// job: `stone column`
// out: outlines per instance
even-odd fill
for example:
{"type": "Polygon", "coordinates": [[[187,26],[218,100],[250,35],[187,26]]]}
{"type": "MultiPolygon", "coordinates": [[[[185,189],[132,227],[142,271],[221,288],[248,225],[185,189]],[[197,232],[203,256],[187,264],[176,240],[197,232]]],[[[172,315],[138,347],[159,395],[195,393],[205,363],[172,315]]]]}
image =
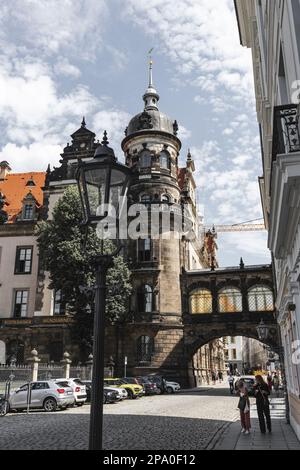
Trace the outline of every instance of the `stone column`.
{"type": "Polygon", "coordinates": [[[31,381],[34,382],[38,380],[38,365],[40,361],[40,360],[38,357],[38,353],[36,349],[33,349],[31,352],[31,357],[27,359],[27,361],[30,365],[31,364],[32,369],[31,374],[31,381]]]}
{"type": "Polygon", "coordinates": [[[71,378],[70,377],[70,364],[73,362],[70,359],[70,354],[67,352],[65,352],[63,356],[65,358],[61,361],[61,365],[62,363],[64,367],[64,377],[67,379],[71,378]]]}
{"type": "Polygon", "coordinates": [[[89,379],[92,380],[93,368],[93,354],[90,354],[88,358],[88,362],[87,360],[86,364],[89,369],[89,379]]]}

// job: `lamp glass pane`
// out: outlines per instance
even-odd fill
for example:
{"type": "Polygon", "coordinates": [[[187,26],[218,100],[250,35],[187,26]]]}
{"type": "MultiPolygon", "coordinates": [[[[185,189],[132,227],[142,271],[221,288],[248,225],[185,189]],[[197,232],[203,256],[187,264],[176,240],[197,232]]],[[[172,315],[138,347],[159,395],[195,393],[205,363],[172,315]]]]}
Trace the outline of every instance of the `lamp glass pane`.
{"type": "Polygon", "coordinates": [[[95,217],[98,213],[98,209],[101,204],[105,204],[107,202],[105,199],[106,194],[107,178],[108,172],[107,168],[96,168],[91,170],[87,170],[85,173],[87,195],[89,206],[90,216],[95,217]]]}
{"type": "Polygon", "coordinates": [[[110,189],[110,193],[109,202],[117,209],[119,205],[120,199],[124,194],[124,191],[125,187],[124,186],[127,178],[126,174],[118,169],[112,168],[111,172],[110,189]]]}

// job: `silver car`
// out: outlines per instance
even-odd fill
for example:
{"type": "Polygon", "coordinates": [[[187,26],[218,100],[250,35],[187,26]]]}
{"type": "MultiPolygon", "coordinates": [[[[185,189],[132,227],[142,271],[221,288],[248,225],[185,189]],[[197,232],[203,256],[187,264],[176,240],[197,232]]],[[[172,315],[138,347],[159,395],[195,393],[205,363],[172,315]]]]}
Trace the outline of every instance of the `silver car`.
{"type": "Polygon", "coordinates": [[[81,380],[80,378],[73,378],[65,379],[67,378],[64,378],[60,379],[55,379],[55,382],[62,385],[67,384],[72,389],[75,400],[75,405],[80,406],[84,405],[87,399],[87,395],[86,386],[81,380]]]}
{"type": "Polygon", "coordinates": [[[28,400],[30,409],[39,408],[43,408],[45,411],[50,412],[54,411],[59,408],[64,409],[74,404],[75,398],[71,387],[65,384],[67,386],[58,385],[53,379],[48,381],[38,381],[25,384],[11,393],[9,400],[9,410],[23,410],[28,408],[28,400]]]}

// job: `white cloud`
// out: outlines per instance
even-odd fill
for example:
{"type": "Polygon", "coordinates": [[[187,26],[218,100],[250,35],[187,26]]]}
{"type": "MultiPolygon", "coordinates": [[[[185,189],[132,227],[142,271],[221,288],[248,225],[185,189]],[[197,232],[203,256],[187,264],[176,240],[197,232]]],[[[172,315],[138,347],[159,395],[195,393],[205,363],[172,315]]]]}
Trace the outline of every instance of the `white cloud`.
{"type": "Polygon", "coordinates": [[[16,45],[23,48],[38,49],[46,56],[52,55],[64,50],[87,59],[93,58],[95,53],[102,43],[102,34],[107,20],[108,12],[105,0],[76,0],[76,2],[69,0],[14,0],[1,7],[2,11],[2,24],[3,32],[7,34],[13,32],[16,45]]]}
{"type": "Polygon", "coordinates": [[[187,128],[180,124],[179,127],[178,136],[180,140],[185,140],[190,139],[192,135],[191,131],[187,129],[187,128]]]}
{"type": "Polygon", "coordinates": [[[262,231],[260,232],[244,232],[220,233],[218,234],[219,258],[222,266],[227,265],[230,259],[231,266],[238,265],[240,256],[242,256],[245,264],[253,264],[252,260],[255,259],[257,264],[271,263],[271,256],[267,246],[267,231],[262,231]]]}
{"type": "Polygon", "coordinates": [[[241,98],[252,100],[254,95],[252,75],[251,52],[240,46],[237,23],[234,11],[234,3],[230,0],[209,0],[145,0],[128,0],[123,15],[129,16],[138,25],[150,35],[157,37],[163,53],[167,54],[177,67],[177,72],[184,75],[191,74],[196,74],[193,83],[205,91],[213,93],[220,93],[224,87],[241,98]]]}
{"type": "Polygon", "coordinates": [[[77,78],[81,76],[81,72],[79,68],[70,63],[68,59],[63,57],[60,57],[54,67],[54,73],[66,76],[68,77],[77,78]]]}
{"type": "Polygon", "coordinates": [[[44,142],[40,143],[36,142],[27,146],[17,146],[16,144],[10,143],[4,146],[0,153],[0,159],[8,161],[14,173],[15,172],[46,171],[48,164],[59,166],[60,154],[62,150],[61,146],[57,145],[48,144],[44,142]]]}

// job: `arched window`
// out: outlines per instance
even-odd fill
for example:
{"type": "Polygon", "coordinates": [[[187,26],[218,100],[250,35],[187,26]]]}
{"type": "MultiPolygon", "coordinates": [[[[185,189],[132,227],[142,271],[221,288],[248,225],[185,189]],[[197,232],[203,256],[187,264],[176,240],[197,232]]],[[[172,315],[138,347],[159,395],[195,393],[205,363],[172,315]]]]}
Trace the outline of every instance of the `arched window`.
{"type": "Polygon", "coordinates": [[[162,194],[161,201],[165,203],[170,203],[171,199],[169,195],[165,194],[163,196],[162,194]]]}
{"type": "Polygon", "coordinates": [[[146,313],[151,313],[153,310],[153,290],[151,286],[147,284],[140,288],[138,295],[138,306],[139,312],[146,313]]]}
{"type": "Polygon", "coordinates": [[[242,312],[243,309],[242,304],[242,296],[241,291],[237,288],[232,287],[228,287],[221,290],[218,297],[219,307],[219,312],[222,313],[229,313],[242,312]]]}
{"type": "Polygon", "coordinates": [[[140,363],[149,363],[151,362],[154,351],[154,338],[152,337],[146,336],[142,336],[138,338],[137,343],[137,361],[140,363]]]}
{"type": "Polygon", "coordinates": [[[198,289],[193,291],[190,295],[189,301],[190,303],[190,313],[193,314],[208,314],[212,313],[212,295],[210,291],[206,289],[198,289]]]}
{"type": "Polygon", "coordinates": [[[266,286],[255,286],[248,291],[248,299],[249,311],[253,312],[272,311],[274,310],[274,299],[272,290],[266,286]]]}
{"type": "Polygon", "coordinates": [[[170,169],[170,156],[168,152],[164,151],[163,150],[160,154],[160,168],[163,169],[170,169]]]}
{"type": "Polygon", "coordinates": [[[148,150],[145,150],[141,153],[140,158],[139,160],[141,169],[142,168],[150,168],[152,163],[152,159],[151,154],[148,150]]]}

